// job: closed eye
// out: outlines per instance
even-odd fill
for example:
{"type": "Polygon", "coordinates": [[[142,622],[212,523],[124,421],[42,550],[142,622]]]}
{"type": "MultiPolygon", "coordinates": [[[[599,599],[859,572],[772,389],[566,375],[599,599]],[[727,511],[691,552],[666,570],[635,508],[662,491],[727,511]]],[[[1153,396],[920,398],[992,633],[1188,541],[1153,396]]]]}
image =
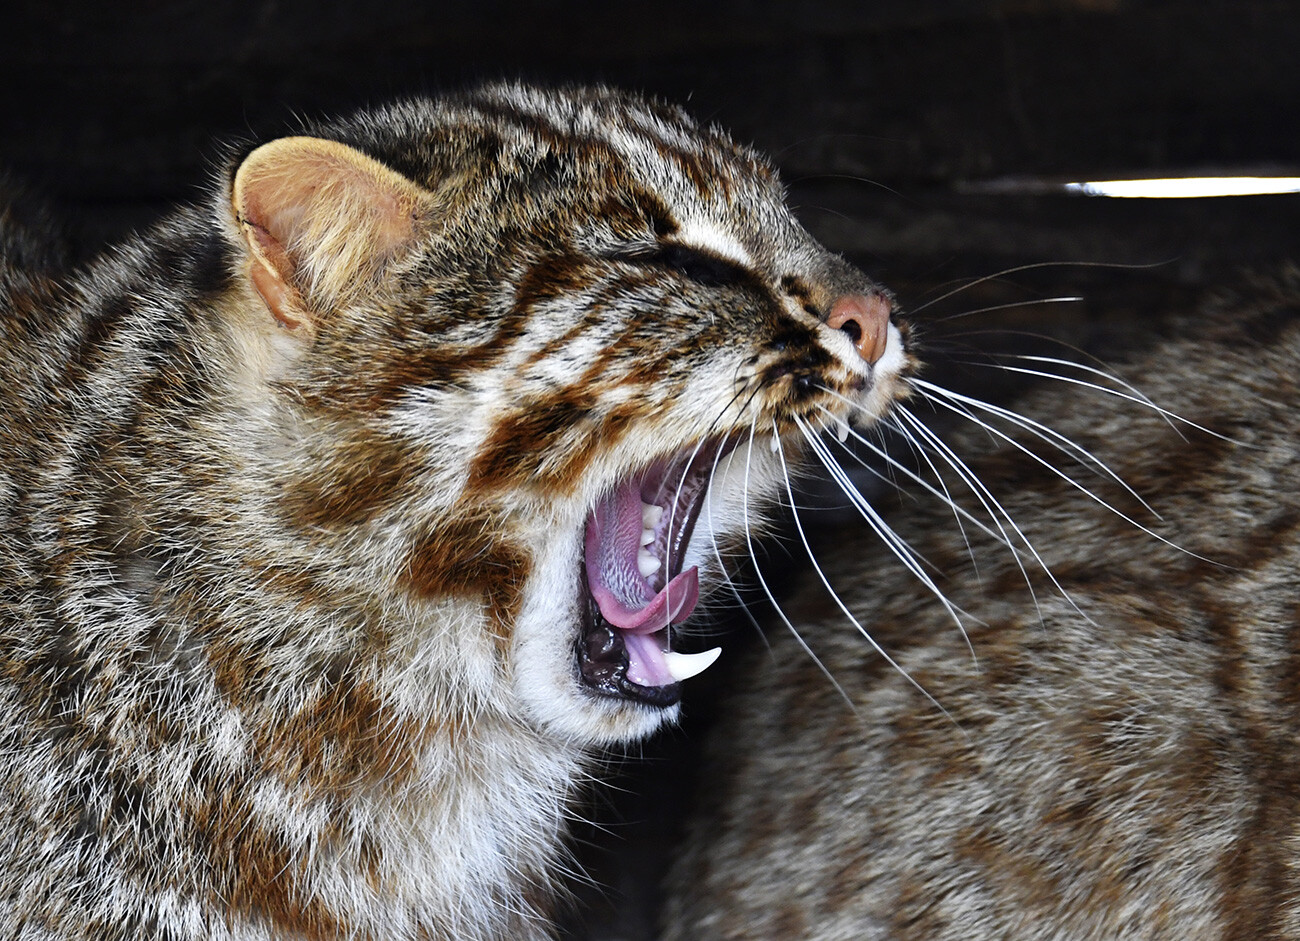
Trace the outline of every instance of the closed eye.
{"type": "Polygon", "coordinates": [[[734,262],[710,253],[681,244],[661,245],[649,252],[633,257],[637,262],[669,269],[702,286],[712,288],[737,286],[754,283],[755,276],[746,268],[734,262]]]}

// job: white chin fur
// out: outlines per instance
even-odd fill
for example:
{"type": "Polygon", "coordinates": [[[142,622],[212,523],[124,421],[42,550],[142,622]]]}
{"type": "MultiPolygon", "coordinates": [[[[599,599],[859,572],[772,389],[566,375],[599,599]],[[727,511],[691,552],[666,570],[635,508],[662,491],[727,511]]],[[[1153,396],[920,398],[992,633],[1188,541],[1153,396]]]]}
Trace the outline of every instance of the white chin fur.
{"type": "Polygon", "coordinates": [[[528,718],[560,738],[601,745],[643,738],[677,717],[679,706],[657,708],[596,693],[583,685],[578,675],[576,647],[585,600],[579,597],[581,571],[581,526],[572,526],[569,538],[557,538],[556,532],[549,529],[537,546],[538,556],[520,609],[525,612],[515,624],[514,647],[514,687],[528,718]]]}

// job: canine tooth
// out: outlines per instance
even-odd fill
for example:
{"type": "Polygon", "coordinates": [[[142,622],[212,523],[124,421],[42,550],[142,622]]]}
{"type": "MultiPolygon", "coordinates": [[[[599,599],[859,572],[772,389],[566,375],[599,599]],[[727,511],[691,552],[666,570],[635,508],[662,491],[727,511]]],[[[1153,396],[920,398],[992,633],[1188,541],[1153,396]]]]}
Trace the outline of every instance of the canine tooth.
{"type": "Polygon", "coordinates": [[[770,450],[775,454],[780,448],[780,441],[778,437],[774,435],[770,440],[770,450]]]}
{"type": "Polygon", "coordinates": [[[648,528],[642,530],[640,541],[640,546],[646,546],[654,542],[655,538],[654,530],[648,528]]]}
{"type": "Polygon", "coordinates": [[[638,568],[642,576],[648,578],[657,572],[661,567],[661,561],[645,550],[643,549],[638,552],[637,559],[638,568]]]}
{"type": "Polygon", "coordinates": [[[837,424],[836,434],[837,438],[840,443],[845,443],[849,435],[850,429],[846,420],[839,420],[837,424]]]}
{"type": "Polygon", "coordinates": [[[653,529],[657,527],[662,518],[664,512],[664,508],[660,506],[643,502],[642,505],[642,515],[643,527],[647,529],[653,529]]]}
{"type": "Polygon", "coordinates": [[[706,651],[695,654],[684,654],[672,651],[665,652],[664,656],[668,671],[676,682],[681,682],[696,676],[701,673],[715,662],[721,653],[721,647],[716,647],[706,651]]]}

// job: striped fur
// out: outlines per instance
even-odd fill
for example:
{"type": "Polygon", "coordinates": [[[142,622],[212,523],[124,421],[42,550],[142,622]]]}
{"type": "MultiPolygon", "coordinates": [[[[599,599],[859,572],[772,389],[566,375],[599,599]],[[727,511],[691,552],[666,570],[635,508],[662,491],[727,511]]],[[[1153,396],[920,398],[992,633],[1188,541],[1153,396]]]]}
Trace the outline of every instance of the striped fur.
{"type": "MultiPolygon", "coordinates": [[[[818,585],[807,585],[785,611],[852,701],[846,702],[789,636],[773,635],[771,650],[730,672],[737,688],[701,776],[703,805],[674,875],[666,938],[771,939],[1271,939],[1300,937],[1300,584],[1299,461],[1300,271],[1219,299],[1118,372],[1159,405],[1208,429],[1199,430],[1115,396],[1040,389],[1020,411],[1080,442],[1150,502],[1158,519],[1118,485],[1088,473],[1070,475],[1170,542],[1165,543],[1081,495],[1066,480],[978,428],[952,444],[1000,496],[1061,585],[1036,574],[1031,592],[1007,549],[967,522],[969,552],[947,507],[903,507],[893,525],[944,576],[939,585],[951,603],[968,612],[969,649],[946,609],[913,583],[886,575],[896,564],[862,533],[834,534],[818,556],[851,609],[933,702],[875,655],[818,585]]],[[[1059,454],[1021,434],[1038,455],[1059,463],[1059,454]]]]}
{"type": "Polygon", "coordinates": [[[57,283],[14,270],[11,254],[0,285],[0,837],[0,937],[30,939],[514,939],[550,937],[549,916],[569,799],[602,745],[638,738],[674,718],[677,709],[600,693],[579,681],[584,524],[599,499],[632,473],[712,439],[739,445],[718,463],[708,503],[686,553],[709,591],[717,581],[714,544],[733,547],[776,488],[781,467],[766,443],[825,408],[883,413],[912,368],[904,323],[891,325],[888,354],[870,371],[825,317],[836,297],[880,291],[800,229],[767,162],[675,109],[603,89],[554,92],[498,85],[454,100],[408,102],[308,128],[298,138],[236,153],[207,199],[57,283]]]}

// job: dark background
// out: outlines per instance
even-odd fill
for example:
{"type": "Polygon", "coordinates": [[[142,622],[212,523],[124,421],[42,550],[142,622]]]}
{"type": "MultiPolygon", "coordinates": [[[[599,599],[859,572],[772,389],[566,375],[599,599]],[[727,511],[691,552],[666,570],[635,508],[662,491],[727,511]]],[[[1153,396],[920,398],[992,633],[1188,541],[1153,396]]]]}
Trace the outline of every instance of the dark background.
{"type": "MultiPolygon", "coordinates": [[[[1140,335],[1244,267],[1265,270],[1299,254],[1300,196],[1194,200],[1119,200],[1050,194],[1052,182],[1131,176],[1300,171],[1300,4],[1291,0],[925,0],[521,3],[495,0],[459,4],[294,0],[243,5],[202,2],[112,4],[57,0],[5,15],[0,35],[0,163],[48,193],[70,223],[78,259],[199,192],[223,138],[265,137],[294,128],[298,116],[331,113],[405,94],[453,89],[483,79],[508,77],[550,82],[609,82],[671,98],[776,156],[808,228],[896,290],[904,307],[918,309],[958,286],[971,286],[927,309],[939,373],[956,323],[971,329],[964,343],[1000,350],[1024,349],[1025,333],[1048,334],[1090,351],[1121,357],[1140,335]],[[1058,295],[1083,298],[1069,303],[1035,303],[1058,295]],[[1046,265],[978,281],[1013,267],[1046,265]]],[[[573,937],[647,938],[656,881],[690,776],[690,738],[679,731],[647,745],[650,762],[631,761],[615,789],[598,794],[593,810],[605,829],[582,830],[584,862],[615,889],[611,903],[580,887],[587,904],[573,937]]],[[[700,680],[687,707],[694,719],[708,712],[708,682],[700,680]]]]}
{"type": "Polygon", "coordinates": [[[0,161],[62,199],[83,223],[85,246],[151,219],[172,202],[192,197],[221,138],[271,135],[294,127],[296,116],[329,113],[405,94],[453,89],[484,78],[519,77],[549,82],[611,82],[676,100],[775,155],[818,234],[887,276],[966,254],[990,272],[1004,258],[1169,263],[1174,278],[1201,278],[1200,264],[1254,262],[1293,232],[1294,200],[1228,200],[1235,206],[1130,204],[1065,197],[975,196],[967,187],[1007,177],[1078,179],[1133,174],[1300,167],[1300,6],[1293,0],[905,0],[525,3],[495,0],[468,3],[278,0],[246,5],[189,0],[125,4],[52,0],[6,16],[0,34],[0,161]]]}

